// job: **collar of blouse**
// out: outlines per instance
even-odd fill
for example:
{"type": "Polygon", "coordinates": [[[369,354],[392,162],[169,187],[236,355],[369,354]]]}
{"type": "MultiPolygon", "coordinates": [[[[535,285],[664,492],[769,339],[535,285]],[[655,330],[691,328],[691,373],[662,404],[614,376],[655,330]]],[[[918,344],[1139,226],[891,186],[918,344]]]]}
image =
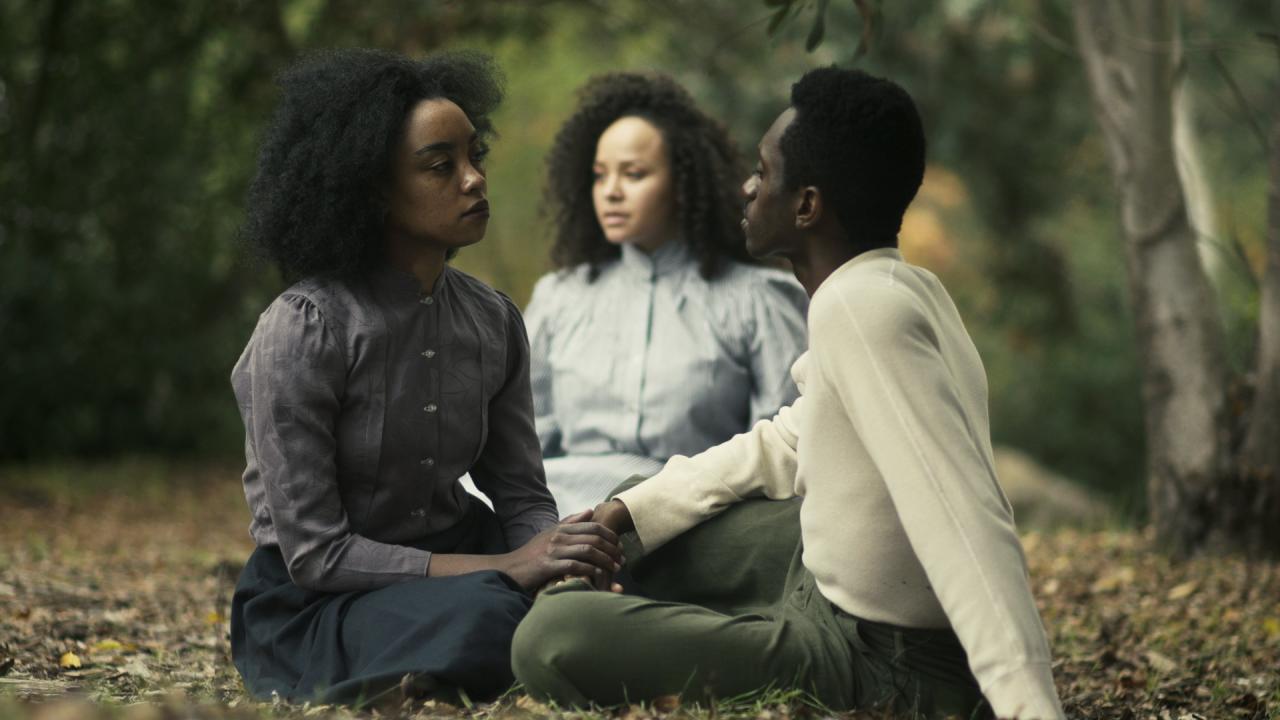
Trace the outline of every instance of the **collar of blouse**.
{"type": "Polygon", "coordinates": [[[446,264],[431,293],[424,292],[417,277],[409,272],[386,265],[378,267],[368,272],[367,277],[376,296],[382,301],[393,307],[408,305],[413,303],[430,304],[440,299],[451,271],[450,266],[446,264]]]}
{"type": "Polygon", "coordinates": [[[687,243],[679,239],[672,239],[659,247],[651,254],[645,252],[628,243],[621,246],[621,265],[625,272],[636,277],[647,280],[678,271],[688,266],[692,259],[692,253],[687,243]]]}

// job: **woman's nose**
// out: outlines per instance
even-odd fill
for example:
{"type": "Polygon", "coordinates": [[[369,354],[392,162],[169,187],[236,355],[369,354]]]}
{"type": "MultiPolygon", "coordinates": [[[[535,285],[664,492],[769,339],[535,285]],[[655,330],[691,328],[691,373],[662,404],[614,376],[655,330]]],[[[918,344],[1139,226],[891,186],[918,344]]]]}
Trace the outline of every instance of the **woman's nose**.
{"type": "Polygon", "coordinates": [[[464,194],[469,194],[478,192],[483,193],[487,188],[487,183],[484,173],[474,165],[468,164],[463,178],[462,187],[464,194]]]}
{"type": "Polygon", "coordinates": [[[606,198],[614,200],[619,200],[623,198],[621,183],[619,177],[615,175],[608,177],[605,181],[605,194],[606,198]]]}

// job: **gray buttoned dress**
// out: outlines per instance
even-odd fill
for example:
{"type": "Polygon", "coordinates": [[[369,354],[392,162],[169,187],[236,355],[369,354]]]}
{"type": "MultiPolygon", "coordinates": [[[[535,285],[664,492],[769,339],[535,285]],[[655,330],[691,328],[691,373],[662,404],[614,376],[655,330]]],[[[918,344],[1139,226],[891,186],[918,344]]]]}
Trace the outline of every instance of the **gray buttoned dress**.
{"type": "Polygon", "coordinates": [[[447,266],[430,294],[422,293],[414,276],[385,268],[345,279],[307,280],[287,290],[265,311],[231,377],[246,431],[244,489],[252,517],[250,531],[257,545],[240,578],[232,607],[232,656],[251,694],[333,702],[363,702],[395,689],[407,673],[418,686],[463,693],[474,699],[494,696],[510,686],[509,640],[532,600],[512,579],[494,570],[455,577],[427,577],[433,552],[495,554],[513,550],[556,522],[555,506],[545,483],[530,391],[528,341],[519,311],[507,297],[462,272],[447,266]],[[457,481],[466,472],[493,502],[492,510],[467,493],[457,481]]]}

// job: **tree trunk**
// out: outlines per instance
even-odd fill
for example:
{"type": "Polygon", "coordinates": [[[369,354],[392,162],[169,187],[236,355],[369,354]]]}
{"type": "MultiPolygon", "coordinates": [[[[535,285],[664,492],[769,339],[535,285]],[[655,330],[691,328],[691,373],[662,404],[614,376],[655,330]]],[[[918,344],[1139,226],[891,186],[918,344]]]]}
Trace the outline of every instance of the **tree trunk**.
{"type": "Polygon", "coordinates": [[[1126,249],[1127,272],[1141,363],[1147,446],[1147,480],[1149,507],[1158,542],[1178,556],[1203,549],[1232,532],[1222,524],[1234,516],[1218,503],[1222,482],[1231,472],[1226,394],[1229,379],[1223,330],[1216,301],[1200,261],[1177,169],[1173,135],[1174,99],[1181,74],[1177,2],[1158,0],[1080,0],[1074,4],[1076,33],[1096,111],[1105,137],[1119,199],[1126,249]]]}
{"type": "Polygon", "coordinates": [[[1246,538],[1251,549],[1272,555],[1280,554],[1280,117],[1276,118],[1272,130],[1268,206],[1268,222],[1266,262],[1262,283],[1259,316],[1260,320],[1255,392],[1240,460],[1240,479],[1246,495],[1242,499],[1245,518],[1255,529],[1253,534],[1246,538]]]}
{"type": "Polygon", "coordinates": [[[1193,88],[1189,82],[1177,82],[1173,104],[1173,145],[1179,177],[1191,226],[1197,237],[1198,255],[1213,288],[1221,287],[1222,283],[1237,280],[1234,276],[1223,277],[1225,251],[1216,220],[1212,186],[1202,155],[1198,134],[1195,128],[1196,113],[1193,88]]]}

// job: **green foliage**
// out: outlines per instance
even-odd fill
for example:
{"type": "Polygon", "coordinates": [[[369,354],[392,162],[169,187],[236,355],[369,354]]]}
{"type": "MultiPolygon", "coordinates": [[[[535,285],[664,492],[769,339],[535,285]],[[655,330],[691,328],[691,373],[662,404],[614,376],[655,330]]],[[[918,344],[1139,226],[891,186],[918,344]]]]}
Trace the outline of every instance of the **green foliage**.
{"type": "MultiPolygon", "coordinates": [[[[841,62],[891,76],[912,91],[926,121],[932,169],[942,169],[962,185],[960,206],[943,213],[943,242],[955,261],[934,267],[952,289],[988,366],[994,439],[1020,447],[1065,473],[1126,497],[1141,485],[1142,423],[1121,250],[1108,171],[1071,36],[1068,3],[1025,0],[819,3],[815,0],[592,2],[559,1],[444,3],[332,0],[154,3],[137,0],[20,0],[0,5],[0,334],[6,391],[0,396],[0,460],[145,452],[238,454],[241,430],[227,378],[262,308],[283,287],[274,272],[244,259],[235,241],[243,192],[253,172],[257,137],[274,103],[273,74],[308,48],[371,45],[417,54],[445,48],[476,47],[491,51],[509,74],[509,98],[495,119],[501,135],[491,158],[489,183],[494,212],[488,238],[455,262],[523,303],[548,262],[549,231],[542,213],[543,157],[560,122],[572,111],[574,89],[591,75],[618,68],[671,72],[728,127],[749,159],[761,132],[785,106],[790,85],[808,67],[841,62]]],[[[1224,239],[1234,239],[1256,275],[1263,229],[1265,174],[1253,134],[1207,53],[1217,48],[1258,118],[1277,112],[1274,53],[1250,39],[1257,12],[1242,7],[1220,12],[1189,10],[1188,69],[1200,97],[1199,127],[1224,239]]],[[[1246,364],[1256,327],[1256,301],[1237,265],[1220,278],[1239,363],[1246,364]]]]}
{"type": "MultiPolygon", "coordinates": [[[[971,193],[974,217],[959,231],[961,251],[970,267],[947,278],[988,366],[993,439],[1025,449],[1060,471],[1110,493],[1131,511],[1142,508],[1143,438],[1137,352],[1133,342],[1122,243],[1109,173],[1073,39],[1070,4],[1009,0],[998,2],[904,0],[869,10],[869,3],[831,7],[832,22],[857,24],[876,41],[859,65],[905,84],[920,105],[930,144],[930,162],[958,173],[971,193]]],[[[1274,52],[1251,37],[1253,28],[1270,24],[1266,9],[1260,5],[1211,11],[1206,7],[1188,8],[1187,66],[1192,96],[1205,101],[1194,132],[1208,151],[1219,233],[1202,239],[1222,261],[1211,265],[1223,304],[1231,352],[1238,370],[1250,365],[1257,329],[1257,285],[1249,278],[1262,268],[1266,169],[1249,124],[1249,116],[1274,117],[1280,108],[1274,52]],[[1243,89],[1244,98],[1232,98],[1224,74],[1243,89]]],[[[788,30],[780,11],[808,4],[798,0],[765,0],[765,6],[780,5],[778,33],[788,30]]],[[[845,57],[856,61],[863,51],[846,44],[845,57]]]]}
{"type": "Polygon", "coordinates": [[[734,128],[753,145],[759,128],[784,104],[785,81],[810,61],[800,52],[762,76],[749,97],[732,86],[748,55],[759,58],[759,30],[741,26],[738,7],[724,2],[656,14],[648,4],[520,3],[416,4],[319,0],[230,3],[207,0],[171,5],[121,0],[28,2],[0,5],[0,336],[6,344],[0,368],[9,383],[0,401],[0,460],[144,452],[237,454],[242,433],[227,379],[261,309],[283,288],[274,271],[248,261],[235,242],[243,192],[253,172],[257,137],[274,103],[273,75],[308,48],[355,45],[388,47],[415,55],[455,46],[492,50],[509,73],[510,98],[497,120],[502,136],[491,162],[490,194],[496,210],[487,243],[463,253],[457,263],[523,302],[547,263],[548,234],[540,215],[543,156],[558,125],[571,111],[573,89],[593,73],[622,68],[672,70],[693,88],[716,96],[709,106],[741,117],[734,128]],[[702,46],[704,27],[732,29],[725,46],[702,46]]]}
{"type": "Polygon", "coordinates": [[[245,99],[257,58],[211,5],[156,5],[144,13],[127,1],[76,5],[66,2],[5,6],[0,22],[4,35],[2,138],[7,157],[0,175],[0,330],[7,346],[0,369],[9,382],[0,411],[0,456],[17,457],[63,453],[104,453],[132,447],[196,449],[234,421],[234,405],[224,398],[227,356],[209,351],[236,329],[228,321],[243,314],[250,279],[237,264],[231,237],[248,166],[222,159],[253,154],[253,127],[220,111],[245,99]]]}

